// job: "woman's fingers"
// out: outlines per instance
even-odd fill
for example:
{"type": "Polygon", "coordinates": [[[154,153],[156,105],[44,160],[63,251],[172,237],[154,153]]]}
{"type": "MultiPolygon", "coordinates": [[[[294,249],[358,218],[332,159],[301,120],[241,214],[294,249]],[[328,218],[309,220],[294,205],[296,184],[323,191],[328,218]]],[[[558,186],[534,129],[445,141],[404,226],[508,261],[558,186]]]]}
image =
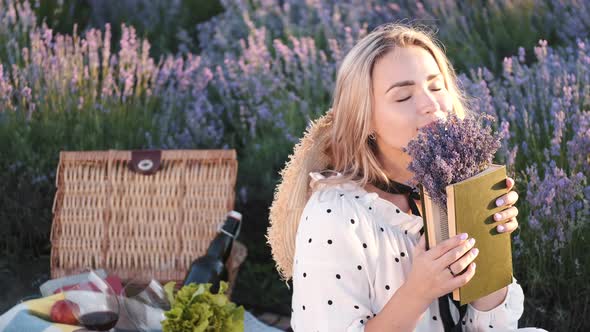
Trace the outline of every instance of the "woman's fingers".
{"type": "Polygon", "coordinates": [[[501,206],[511,206],[515,204],[519,197],[518,193],[514,191],[511,191],[504,195],[503,195],[496,199],[496,206],[500,207],[501,206]]]}
{"type": "Polygon", "coordinates": [[[510,177],[507,177],[506,180],[506,185],[508,190],[510,190],[514,187],[515,183],[515,180],[510,177]]]}
{"type": "Polygon", "coordinates": [[[459,261],[464,255],[472,250],[475,244],[475,238],[471,238],[468,240],[463,242],[459,245],[445,253],[439,260],[442,267],[445,267],[450,265],[455,264],[455,269],[452,270],[455,274],[459,273],[474,259],[469,256],[467,260],[459,261]]]}
{"type": "Polygon", "coordinates": [[[432,260],[436,260],[445,254],[452,249],[456,247],[466,240],[468,236],[466,233],[462,233],[445,240],[441,242],[426,252],[432,260]]]}
{"type": "Polygon", "coordinates": [[[460,273],[466,269],[475,259],[478,255],[479,251],[478,248],[472,247],[469,248],[471,249],[467,249],[466,253],[454,262],[449,265],[450,268],[453,272],[456,275],[460,273]]]}
{"type": "Polygon", "coordinates": [[[518,214],[518,209],[514,206],[509,208],[494,215],[494,220],[498,224],[496,228],[498,232],[505,232],[509,231],[510,232],[514,230],[518,227],[518,222],[516,221],[516,217],[518,214]]]}
{"type": "Polygon", "coordinates": [[[513,206],[509,208],[495,214],[494,215],[494,221],[499,222],[507,221],[511,219],[516,217],[518,214],[518,208],[513,206]]]}
{"type": "Polygon", "coordinates": [[[452,285],[451,289],[453,290],[463,286],[469,282],[474,276],[476,272],[476,266],[475,262],[472,262],[468,267],[466,271],[462,274],[458,275],[451,280],[451,285],[452,285]]]}
{"type": "Polygon", "coordinates": [[[518,228],[519,224],[516,218],[514,217],[510,219],[509,219],[506,223],[499,225],[496,227],[498,231],[498,232],[507,233],[505,232],[510,233],[514,231],[518,228]]]}
{"type": "Polygon", "coordinates": [[[417,255],[421,253],[426,251],[426,245],[425,236],[423,233],[420,238],[418,243],[415,248],[414,254],[417,255]]]}

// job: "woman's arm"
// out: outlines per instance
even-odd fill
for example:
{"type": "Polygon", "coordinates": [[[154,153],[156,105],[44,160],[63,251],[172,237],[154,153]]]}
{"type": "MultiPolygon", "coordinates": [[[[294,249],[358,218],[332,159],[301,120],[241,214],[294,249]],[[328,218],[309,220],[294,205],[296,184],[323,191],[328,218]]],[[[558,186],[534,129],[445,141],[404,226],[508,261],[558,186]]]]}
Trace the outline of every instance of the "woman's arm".
{"type": "Polygon", "coordinates": [[[329,189],[312,195],[305,207],[298,226],[296,240],[293,275],[293,289],[291,323],[293,330],[297,332],[363,332],[366,325],[375,315],[372,304],[374,293],[371,280],[374,267],[374,259],[369,256],[362,244],[371,242],[375,237],[373,229],[354,207],[353,198],[335,189],[329,189]]]}
{"type": "Polygon", "coordinates": [[[474,308],[480,311],[488,311],[493,309],[497,307],[505,301],[508,291],[508,287],[506,286],[501,289],[481,298],[470,303],[474,308]]]}
{"type": "Polygon", "coordinates": [[[485,331],[512,330],[518,328],[518,321],[524,310],[524,294],[521,287],[513,275],[513,282],[507,286],[507,293],[502,302],[498,304],[494,307],[488,310],[480,310],[471,303],[467,305],[467,311],[465,320],[465,331],[485,331]]]}
{"type": "Polygon", "coordinates": [[[379,314],[369,321],[365,327],[365,332],[382,332],[413,331],[427,309],[431,303],[415,296],[407,284],[403,284],[394,294],[383,308],[379,314]]]}

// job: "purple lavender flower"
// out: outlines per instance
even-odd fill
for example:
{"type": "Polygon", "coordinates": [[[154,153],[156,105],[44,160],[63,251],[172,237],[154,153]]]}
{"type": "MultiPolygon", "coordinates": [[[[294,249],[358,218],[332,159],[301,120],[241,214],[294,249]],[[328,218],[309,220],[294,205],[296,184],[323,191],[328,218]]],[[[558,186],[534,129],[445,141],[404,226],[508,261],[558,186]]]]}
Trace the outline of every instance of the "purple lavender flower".
{"type": "Polygon", "coordinates": [[[555,161],[550,161],[544,171],[544,179],[539,176],[537,167],[533,165],[527,168],[527,184],[526,199],[530,207],[531,212],[528,223],[531,231],[536,233],[537,237],[546,236],[547,241],[552,242],[552,251],[556,252],[570,241],[574,232],[579,228],[585,226],[586,219],[583,217],[588,215],[589,209],[588,199],[584,197],[583,191],[587,181],[587,177],[580,172],[569,177],[562,168],[557,167],[555,161]]]}
{"type": "Polygon", "coordinates": [[[426,127],[422,128],[416,137],[409,142],[405,150],[413,159],[407,168],[415,174],[411,182],[421,184],[436,203],[446,207],[446,186],[466,179],[486,169],[491,163],[494,155],[500,146],[500,135],[492,132],[491,127],[482,125],[482,121],[493,121],[494,118],[488,115],[475,113],[469,113],[464,119],[460,119],[454,114],[449,115],[446,120],[439,120],[426,127]]]}

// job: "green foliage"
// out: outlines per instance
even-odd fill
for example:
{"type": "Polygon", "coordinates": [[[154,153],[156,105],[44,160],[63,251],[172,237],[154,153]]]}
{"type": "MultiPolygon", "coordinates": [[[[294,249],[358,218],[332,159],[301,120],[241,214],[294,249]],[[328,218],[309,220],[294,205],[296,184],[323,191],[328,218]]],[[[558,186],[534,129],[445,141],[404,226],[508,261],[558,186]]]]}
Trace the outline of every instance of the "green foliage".
{"type": "Polygon", "coordinates": [[[211,284],[197,284],[193,283],[184,286],[173,296],[171,296],[173,287],[169,284],[165,286],[169,298],[173,298],[171,305],[171,309],[164,314],[166,318],[162,323],[162,328],[163,332],[242,332],[244,329],[244,307],[232,303],[225,294],[229,285],[225,282],[221,281],[218,293],[214,294],[210,292],[211,284]]]}

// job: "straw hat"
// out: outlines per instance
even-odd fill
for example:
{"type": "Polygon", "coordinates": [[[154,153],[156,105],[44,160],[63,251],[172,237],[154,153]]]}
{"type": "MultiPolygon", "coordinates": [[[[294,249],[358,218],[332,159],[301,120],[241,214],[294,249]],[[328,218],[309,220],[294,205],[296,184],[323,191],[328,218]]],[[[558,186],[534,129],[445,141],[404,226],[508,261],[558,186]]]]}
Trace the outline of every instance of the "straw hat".
{"type": "Polygon", "coordinates": [[[272,254],[278,271],[283,279],[287,281],[292,278],[293,261],[295,246],[295,238],[301,214],[311,194],[309,173],[323,171],[330,165],[330,158],[326,148],[330,139],[333,120],[333,113],[330,109],[326,114],[318,119],[309,126],[304,136],[294,148],[294,153],[290,156],[285,166],[280,173],[282,180],[275,190],[274,199],[270,208],[270,225],[266,234],[267,242],[271,247],[272,254]]]}

